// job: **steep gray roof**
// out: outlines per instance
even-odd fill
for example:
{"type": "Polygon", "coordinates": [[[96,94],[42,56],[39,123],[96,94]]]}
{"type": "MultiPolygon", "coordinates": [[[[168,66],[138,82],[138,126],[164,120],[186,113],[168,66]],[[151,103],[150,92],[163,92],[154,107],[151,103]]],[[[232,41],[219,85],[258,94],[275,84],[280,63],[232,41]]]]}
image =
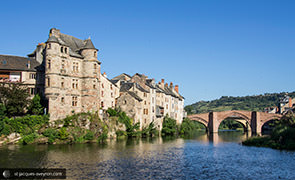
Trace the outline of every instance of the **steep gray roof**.
{"type": "Polygon", "coordinates": [[[38,62],[34,59],[30,59],[26,57],[13,56],[9,55],[0,55],[0,69],[3,70],[11,70],[28,71],[36,71],[36,69],[39,65],[40,67],[40,63],[38,62]]]}
{"type": "Polygon", "coordinates": [[[125,92],[130,91],[128,90],[132,88],[134,83],[124,83],[122,84],[121,84],[120,88],[120,92],[125,92]]]}
{"type": "Polygon", "coordinates": [[[87,39],[86,41],[85,39],[85,44],[83,48],[81,49],[96,49],[93,44],[91,40],[92,39],[87,39]]]}
{"type": "Polygon", "coordinates": [[[147,79],[146,81],[146,85],[151,88],[153,89],[157,89],[156,88],[152,83],[153,80],[151,79],[147,79]]]}
{"type": "Polygon", "coordinates": [[[149,93],[150,92],[146,90],[137,83],[134,84],[136,84],[136,88],[143,92],[149,93]]]}
{"type": "Polygon", "coordinates": [[[51,35],[47,41],[48,42],[57,42],[62,45],[68,46],[69,48],[69,54],[74,57],[83,58],[83,57],[81,54],[81,50],[86,49],[93,49],[97,50],[90,39],[84,40],[82,40],[72,36],[66,34],[60,33],[58,38],[57,36],[51,35]]]}
{"type": "Polygon", "coordinates": [[[140,98],[136,93],[129,91],[128,90],[128,94],[129,94],[137,100],[140,101],[144,100],[140,98]]]}
{"type": "Polygon", "coordinates": [[[125,73],[123,73],[111,79],[114,80],[125,80],[125,76],[128,76],[126,77],[131,78],[131,76],[125,73]]]}
{"type": "Polygon", "coordinates": [[[49,37],[47,41],[48,42],[52,42],[59,43],[58,39],[54,36],[53,35],[49,37]]]}

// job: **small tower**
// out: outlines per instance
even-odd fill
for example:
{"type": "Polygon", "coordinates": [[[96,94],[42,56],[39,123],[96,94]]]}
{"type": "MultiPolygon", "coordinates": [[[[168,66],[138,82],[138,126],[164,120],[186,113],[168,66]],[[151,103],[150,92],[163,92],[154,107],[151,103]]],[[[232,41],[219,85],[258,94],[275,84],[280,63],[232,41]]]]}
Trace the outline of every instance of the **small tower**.
{"type": "Polygon", "coordinates": [[[99,103],[97,103],[99,99],[100,76],[100,64],[102,64],[98,61],[97,56],[98,49],[95,48],[90,38],[84,41],[84,45],[80,50],[80,52],[83,57],[83,70],[84,68],[83,75],[83,85],[82,98],[81,102],[82,102],[83,111],[93,111],[94,109],[98,110],[99,108],[99,103]]]}
{"type": "Polygon", "coordinates": [[[97,60],[97,55],[98,49],[95,48],[90,38],[86,40],[85,39],[85,44],[83,48],[81,50],[81,55],[85,58],[83,59],[92,60],[97,60]]]}

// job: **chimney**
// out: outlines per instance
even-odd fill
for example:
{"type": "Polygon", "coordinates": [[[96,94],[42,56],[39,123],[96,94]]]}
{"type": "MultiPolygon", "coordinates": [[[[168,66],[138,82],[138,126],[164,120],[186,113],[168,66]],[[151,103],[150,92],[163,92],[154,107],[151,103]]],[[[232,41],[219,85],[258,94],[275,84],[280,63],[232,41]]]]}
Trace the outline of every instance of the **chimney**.
{"type": "Polygon", "coordinates": [[[179,86],[177,85],[175,85],[175,90],[178,94],[179,92],[179,86]]]}
{"type": "Polygon", "coordinates": [[[53,35],[56,37],[60,37],[60,30],[55,28],[51,28],[53,29],[50,29],[49,37],[51,37],[53,35]]]}
{"type": "Polygon", "coordinates": [[[28,61],[27,66],[29,70],[30,68],[30,59],[28,59],[28,61]]]}
{"type": "Polygon", "coordinates": [[[168,83],[165,83],[165,87],[168,87],[168,83]]]}
{"type": "Polygon", "coordinates": [[[174,83],[170,82],[170,87],[169,85],[170,89],[173,89],[173,84],[174,83]]]}
{"type": "Polygon", "coordinates": [[[292,106],[292,98],[290,96],[289,101],[289,108],[293,107],[292,106]]]}
{"type": "Polygon", "coordinates": [[[103,74],[103,75],[106,79],[107,77],[107,75],[105,71],[103,74]]]}
{"type": "Polygon", "coordinates": [[[161,84],[164,84],[164,79],[161,79],[161,84]]]}

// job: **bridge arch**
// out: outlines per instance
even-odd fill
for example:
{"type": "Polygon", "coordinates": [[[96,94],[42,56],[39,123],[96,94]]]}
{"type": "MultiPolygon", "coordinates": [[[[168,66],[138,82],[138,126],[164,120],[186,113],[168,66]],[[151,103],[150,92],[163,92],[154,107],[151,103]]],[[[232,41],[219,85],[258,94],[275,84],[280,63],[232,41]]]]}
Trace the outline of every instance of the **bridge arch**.
{"type": "Polygon", "coordinates": [[[219,112],[218,114],[218,118],[216,123],[216,127],[219,129],[221,123],[225,120],[229,118],[234,118],[232,119],[239,123],[244,127],[244,131],[251,131],[251,113],[246,111],[245,112],[239,111],[225,111],[223,112],[219,112]],[[245,122],[241,121],[244,120],[245,120],[245,122]]]}
{"type": "Polygon", "coordinates": [[[190,117],[189,119],[191,120],[196,121],[204,125],[206,129],[207,132],[208,128],[208,121],[200,117],[194,116],[196,117],[190,117]]]}
{"type": "Polygon", "coordinates": [[[258,123],[257,127],[258,131],[259,129],[261,133],[262,131],[262,127],[269,122],[273,120],[277,120],[281,118],[281,115],[279,115],[273,114],[275,115],[271,115],[267,117],[265,117],[265,118],[260,120],[260,123],[258,123]]]}

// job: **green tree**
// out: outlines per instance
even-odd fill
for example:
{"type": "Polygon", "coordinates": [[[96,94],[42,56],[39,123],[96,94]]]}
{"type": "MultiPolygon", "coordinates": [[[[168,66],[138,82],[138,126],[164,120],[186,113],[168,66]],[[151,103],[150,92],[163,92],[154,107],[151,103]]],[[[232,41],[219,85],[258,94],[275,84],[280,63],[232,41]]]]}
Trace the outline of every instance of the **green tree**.
{"type": "Polygon", "coordinates": [[[166,115],[164,118],[163,122],[162,135],[175,135],[177,132],[177,127],[176,120],[175,120],[171,118],[166,115]]]}
{"type": "Polygon", "coordinates": [[[26,107],[27,107],[30,101],[28,99],[29,95],[27,90],[28,89],[23,86],[21,86],[21,84],[14,83],[12,84],[0,84],[0,103],[2,103],[6,108],[6,112],[9,117],[14,116],[23,115],[26,107]]]}
{"type": "Polygon", "coordinates": [[[30,105],[28,109],[28,112],[31,114],[38,115],[42,114],[44,108],[42,107],[41,103],[41,99],[39,95],[37,93],[32,100],[30,105]]]}

